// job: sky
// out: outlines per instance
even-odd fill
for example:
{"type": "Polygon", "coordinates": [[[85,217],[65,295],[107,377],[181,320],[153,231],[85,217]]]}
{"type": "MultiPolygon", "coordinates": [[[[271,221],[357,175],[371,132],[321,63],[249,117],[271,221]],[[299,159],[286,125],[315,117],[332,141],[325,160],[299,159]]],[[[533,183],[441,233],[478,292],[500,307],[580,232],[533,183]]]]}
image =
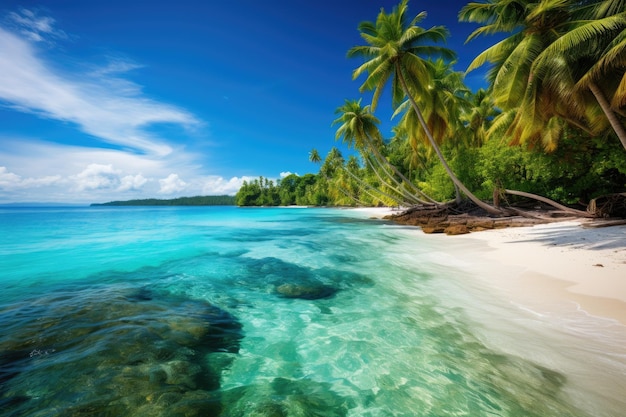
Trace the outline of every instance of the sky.
{"type": "MultiPolygon", "coordinates": [[[[188,0],[166,1],[110,0],[103,2],[78,0],[28,1],[3,0],[0,4],[0,203],[48,202],[82,204],[145,198],[174,198],[182,196],[235,194],[243,181],[261,177],[277,180],[289,174],[316,173],[320,168],[307,159],[313,147],[324,157],[334,145],[347,155],[351,152],[335,139],[335,110],[347,99],[369,98],[358,93],[363,79],[352,80],[352,72],[362,61],[345,57],[349,48],[363,44],[357,28],[360,21],[374,21],[381,7],[389,12],[399,1],[377,0],[188,0]]],[[[466,38],[477,26],[458,22],[457,13],[467,1],[443,0],[438,2],[410,0],[409,16],[425,11],[429,14],[420,26],[446,25],[451,34],[446,45],[459,54],[455,70],[464,71],[471,60],[494,41],[478,39],[465,45],[466,38]]],[[[391,127],[391,103],[381,101],[376,114],[381,120],[383,134],[391,127]]],[[[467,84],[474,89],[484,86],[484,74],[475,70],[466,77],[467,84]]]]}

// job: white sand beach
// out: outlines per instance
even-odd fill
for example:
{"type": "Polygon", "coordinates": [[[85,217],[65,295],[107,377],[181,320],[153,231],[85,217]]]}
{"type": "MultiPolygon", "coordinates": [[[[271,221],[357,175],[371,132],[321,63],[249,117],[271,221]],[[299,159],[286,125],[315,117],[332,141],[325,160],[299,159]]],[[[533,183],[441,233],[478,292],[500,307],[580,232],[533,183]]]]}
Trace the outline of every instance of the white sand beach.
{"type": "Polygon", "coordinates": [[[467,251],[455,256],[465,256],[466,265],[471,265],[471,276],[479,281],[468,285],[474,298],[470,302],[501,303],[500,311],[490,306],[485,308],[484,312],[468,309],[474,320],[484,325],[482,337],[485,343],[502,351],[522,357],[563,373],[568,379],[567,391],[573,402],[593,415],[621,416],[626,406],[623,394],[626,390],[626,226],[584,228],[586,221],[566,221],[527,227],[519,227],[486,231],[456,236],[437,235],[436,239],[449,239],[467,244],[467,251]],[[606,410],[599,412],[597,404],[606,404],[606,410]]]}
{"type": "Polygon", "coordinates": [[[527,227],[501,229],[448,237],[452,239],[481,241],[486,243],[491,250],[480,254],[484,259],[509,267],[506,276],[498,280],[498,287],[513,300],[524,303],[532,302],[537,306],[544,302],[553,304],[557,302],[572,305],[590,315],[614,319],[626,326],[626,226],[617,226],[594,228],[584,227],[589,222],[566,221],[527,227]]]}
{"type": "MultiPolygon", "coordinates": [[[[585,221],[565,221],[526,227],[518,227],[477,232],[449,237],[443,234],[423,235],[428,239],[436,240],[443,251],[431,255],[440,258],[442,264],[451,265],[460,271],[456,280],[451,281],[443,299],[448,308],[463,310],[474,324],[474,330],[486,346],[503,353],[520,357],[561,373],[568,381],[564,390],[572,403],[596,416],[619,416],[626,408],[626,330],[626,226],[584,228],[585,221]],[[597,404],[603,404],[600,411],[597,404]]],[[[374,217],[384,217],[383,211],[371,211],[374,217]]]]}
{"type": "MultiPolygon", "coordinates": [[[[478,275],[490,283],[491,287],[500,291],[513,302],[531,303],[537,307],[544,303],[552,305],[556,302],[581,310],[591,315],[617,320],[626,327],[626,225],[605,227],[589,227],[591,220],[557,222],[533,226],[490,230],[455,236],[429,235],[435,239],[449,239],[467,242],[469,255],[477,266],[486,272],[478,275]],[[490,250],[484,251],[485,244],[490,250]]],[[[360,208],[355,209],[376,218],[399,213],[395,208],[360,208]]]]}

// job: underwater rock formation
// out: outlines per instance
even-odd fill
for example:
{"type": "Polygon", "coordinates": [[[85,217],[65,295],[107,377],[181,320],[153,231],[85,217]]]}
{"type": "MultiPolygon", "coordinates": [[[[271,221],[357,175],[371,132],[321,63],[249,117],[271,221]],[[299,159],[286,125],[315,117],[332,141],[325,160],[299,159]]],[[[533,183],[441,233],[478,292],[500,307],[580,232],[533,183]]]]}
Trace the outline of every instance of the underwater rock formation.
{"type": "Polygon", "coordinates": [[[313,417],[344,417],[354,405],[352,401],[337,394],[331,390],[329,384],[316,382],[311,380],[295,380],[284,378],[276,378],[266,384],[262,384],[237,388],[230,390],[223,394],[223,411],[220,417],[296,417],[300,416],[313,417]]]}
{"type": "Polygon", "coordinates": [[[276,292],[281,296],[285,298],[296,298],[310,300],[329,298],[333,296],[337,293],[338,289],[319,283],[314,283],[296,284],[286,283],[276,287],[276,292]]]}
{"type": "Polygon", "coordinates": [[[242,332],[241,324],[230,314],[205,302],[179,298],[154,297],[146,290],[134,290],[111,287],[92,288],[58,293],[12,305],[0,312],[2,323],[12,323],[0,334],[0,404],[6,416],[173,416],[177,415],[192,416],[219,415],[221,408],[219,389],[220,373],[238,351],[242,332]]]}

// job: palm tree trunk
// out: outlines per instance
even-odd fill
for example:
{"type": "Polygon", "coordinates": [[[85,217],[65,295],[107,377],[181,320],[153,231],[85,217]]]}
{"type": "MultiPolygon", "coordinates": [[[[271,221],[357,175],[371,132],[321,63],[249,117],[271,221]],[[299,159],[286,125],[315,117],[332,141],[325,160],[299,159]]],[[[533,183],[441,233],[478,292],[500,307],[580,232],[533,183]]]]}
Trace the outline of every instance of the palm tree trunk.
{"type": "Polygon", "coordinates": [[[424,119],[424,118],[415,101],[411,95],[403,75],[398,61],[396,61],[396,71],[402,86],[404,92],[407,96],[411,103],[412,107],[416,114],[425,132],[430,143],[452,181],[470,200],[490,214],[499,215],[503,214],[502,210],[496,208],[480,200],[472,193],[466,187],[456,176],[447,163],[433,136],[424,119]]]}
{"type": "Polygon", "coordinates": [[[530,193],[519,191],[505,189],[504,192],[508,194],[520,196],[532,199],[543,202],[567,213],[578,216],[583,217],[595,217],[590,213],[588,212],[570,208],[562,205],[552,200],[545,197],[530,193]]]}
{"type": "Polygon", "coordinates": [[[599,104],[606,116],[613,129],[618,137],[624,148],[626,149],[626,130],[622,124],[620,123],[615,114],[612,110],[609,103],[604,94],[601,90],[598,85],[593,82],[592,81],[589,85],[590,90],[594,95],[599,104]]]}
{"type": "MultiPolygon", "coordinates": [[[[415,203],[426,205],[430,205],[432,204],[437,205],[438,203],[415,187],[411,187],[416,191],[417,195],[411,193],[403,188],[402,183],[396,180],[392,174],[388,172],[385,166],[385,163],[374,156],[374,158],[385,174],[389,178],[396,184],[396,188],[383,180],[376,169],[365,153],[364,154],[364,158],[381,182],[389,188],[406,198],[408,198],[415,203]]],[[[381,156],[387,164],[393,167],[393,165],[388,162],[385,157],[381,155],[381,156]]],[[[407,183],[412,185],[410,182],[407,183]]]]}
{"type": "Polygon", "coordinates": [[[322,174],[326,180],[329,185],[334,185],[340,192],[360,205],[364,205],[363,203],[342,187],[340,185],[336,184],[332,184],[331,180],[330,179],[326,174],[322,174]]]}
{"type": "Polygon", "coordinates": [[[380,198],[373,195],[368,191],[370,189],[396,202],[400,206],[406,205],[410,206],[413,204],[401,200],[384,192],[373,187],[355,175],[348,169],[345,166],[341,168],[352,177],[360,186],[364,188],[364,191],[372,197],[384,203],[380,198]]]}
{"type": "Polygon", "coordinates": [[[368,144],[375,156],[375,158],[381,167],[385,172],[385,174],[389,177],[399,186],[401,185],[393,176],[388,173],[386,169],[385,164],[389,166],[398,177],[412,188],[414,192],[418,194],[421,203],[426,203],[421,199],[428,200],[433,203],[438,204],[435,200],[428,196],[420,190],[409,180],[392,164],[387,160],[374,145],[373,141],[369,137],[366,133],[365,138],[368,144]]]}
{"type": "MultiPolygon", "coordinates": [[[[425,202],[412,195],[404,190],[395,187],[385,181],[374,166],[370,160],[367,154],[363,153],[363,157],[365,161],[375,174],[379,181],[384,185],[398,194],[416,204],[425,204],[425,202]]],[[[387,174],[386,170],[384,174],[387,174]]]]}

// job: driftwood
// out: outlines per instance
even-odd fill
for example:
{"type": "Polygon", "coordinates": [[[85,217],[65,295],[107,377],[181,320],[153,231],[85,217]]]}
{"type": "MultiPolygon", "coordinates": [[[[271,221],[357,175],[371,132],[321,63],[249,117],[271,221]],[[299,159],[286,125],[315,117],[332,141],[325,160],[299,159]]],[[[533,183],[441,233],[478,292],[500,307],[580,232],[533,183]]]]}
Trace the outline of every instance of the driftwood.
{"type": "Polygon", "coordinates": [[[505,194],[515,195],[528,198],[542,202],[551,206],[565,213],[568,213],[574,216],[587,217],[597,217],[588,211],[584,211],[571,208],[565,206],[545,197],[530,193],[512,190],[504,190],[505,194]]]}
{"type": "Polygon", "coordinates": [[[588,211],[594,214],[594,217],[608,218],[609,217],[617,217],[626,218],[626,193],[616,193],[595,198],[588,204],[588,211]]]}
{"type": "Polygon", "coordinates": [[[424,233],[444,233],[450,235],[455,235],[469,233],[475,231],[523,226],[528,226],[556,221],[557,218],[544,214],[510,208],[506,208],[508,215],[496,216],[488,214],[475,206],[471,207],[464,206],[462,211],[458,206],[437,207],[437,209],[429,208],[413,207],[401,213],[388,216],[385,218],[404,225],[419,226],[424,233]]]}
{"type": "Polygon", "coordinates": [[[598,228],[614,226],[622,225],[626,225],[626,219],[617,219],[615,220],[604,220],[596,222],[595,221],[591,222],[583,223],[582,226],[584,228],[598,228]]]}
{"type": "Polygon", "coordinates": [[[419,226],[426,233],[443,233],[451,235],[468,233],[475,231],[542,224],[570,219],[604,219],[593,223],[597,228],[601,225],[608,225],[606,218],[610,216],[614,217],[617,212],[622,213],[614,208],[623,209],[622,219],[613,221],[610,225],[626,223],[626,193],[599,198],[593,201],[586,211],[570,208],[544,197],[529,193],[510,190],[500,190],[498,194],[505,193],[531,199],[547,205],[542,207],[536,203],[531,206],[523,203],[517,206],[510,205],[500,208],[503,212],[499,215],[494,215],[487,212],[470,202],[464,202],[460,205],[453,203],[435,206],[429,205],[421,205],[412,207],[401,213],[385,217],[395,222],[408,225],[419,226]]]}

